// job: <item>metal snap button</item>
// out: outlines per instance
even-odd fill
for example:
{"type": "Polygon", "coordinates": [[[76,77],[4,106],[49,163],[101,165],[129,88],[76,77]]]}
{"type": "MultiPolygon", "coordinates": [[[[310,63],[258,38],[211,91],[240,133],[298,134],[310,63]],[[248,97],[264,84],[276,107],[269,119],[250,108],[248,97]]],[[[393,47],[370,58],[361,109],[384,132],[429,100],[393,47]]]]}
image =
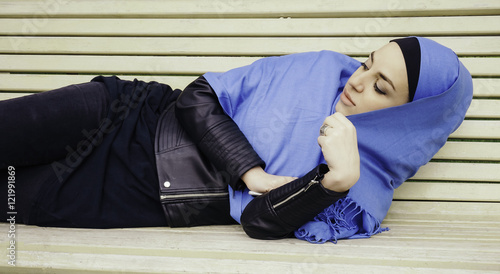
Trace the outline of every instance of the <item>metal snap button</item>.
{"type": "Polygon", "coordinates": [[[171,184],[169,181],[165,181],[163,185],[164,185],[164,187],[168,188],[172,185],[171,184]]]}

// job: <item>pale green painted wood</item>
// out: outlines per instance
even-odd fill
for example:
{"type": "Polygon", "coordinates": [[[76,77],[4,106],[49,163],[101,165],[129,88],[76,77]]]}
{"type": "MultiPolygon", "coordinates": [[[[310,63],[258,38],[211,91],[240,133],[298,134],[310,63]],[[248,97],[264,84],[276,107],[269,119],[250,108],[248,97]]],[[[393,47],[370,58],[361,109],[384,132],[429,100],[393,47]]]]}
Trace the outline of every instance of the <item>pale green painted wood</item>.
{"type": "MultiPolygon", "coordinates": [[[[318,37],[328,36],[357,37],[353,40],[361,40],[366,36],[405,36],[409,34],[423,36],[429,35],[433,36],[492,35],[498,35],[499,15],[492,16],[414,17],[340,18],[297,18],[281,19],[277,18],[211,19],[189,19],[107,18],[98,19],[94,18],[45,18],[41,19],[31,18],[0,18],[0,35],[9,35],[36,36],[130,36],[134,37],[149,36],[173,36],[180,37],[184,36],[207,37],[207,36],[238,37],[244,36],[255,37],[269,36],[274,37],[318,37]]],[[[470,43],[476,43],[471,38],[470,43]]]]}
{"type": "Polygon", "coordinates": [[[447,142],[437,153],[432,159],[447,160],[471,160],[494,161],[500,161],[500,142],[467,142],[456,141],[452,142],[447,142]]]}
{"type": "MultiPolygon", "coordinates": [[[[219,0],[124,1],[0,0],[0,100],[88,81],[98,74],[117,74],[122,78],[167,83],[176,88],[182,88],[206,71],[222,71],[248,64],[260,57],[306,51],[328,49],[343,52],[360,60],[392,38],[410,35],[428,36],[455,50],[474,77],[474,99],[463,124],[428,165],[422,167],[416,176],[395,191],[395,199],[383,224],[392,230],[367,239],[341,241],[337,244],[314,245],[294,239],[275,241],[259,241],[248,238],[239,226],[214,226],[190,228],[146,228],[102,230],[47,228],[18,225],[16,231],[19,263],[17,268],[8,267],[5,260],[0,260],[0,273],[100,273],[112,271],[129,273],[198,272],[327,273],[334,268],[343,273],[377,272],[382,273],[500,273],[500,84],[500,0],[459,1],[325,1],[273,0],[241,1],[219,0]]],[[[7,237],[0,237],[1,254],[7,255],[7,237]]],[[[8,231],[6,224],[0,224],[0,231],[8,231]]]]}
{"type": "MultiPolygon", "coordinates": [[[[393,37],[371,38],[354,38],[301,37],[297,38],[285,37],[206,37],[202,38],[196,37],[66,37],[36,37],[10,36],[8,37],[0,37],[0,53],[17,54],[63,54],[94,55],[192,55],[196,56],[213,55],[219,56],[224,55],[235,56],[260,56],[281,55],[301,52],[327,50],[331,50],[350,55],[366,55],[388,43],[393,37]]],[[[500,37],[496,36],[490,37],[438,37],[433,39],[451,48],[459,55],[500,55],[500,37]]]]}
{"type": "Polygon", "coordinates": [[[488,232],[482,227],[489,226],[496,229],[500,221],[500,203],[468,202],[427,201],[394,201],[384,221],[392,223],[396,222],[401,223],[405,223],[411,225],[419,223],[426,223],[439,226],[446,223],[452,227],[454,223],[459,224],[465,223],[469,226],[478,228],[477,234],[486,233],[488,232]]]}
{"type": "MultiPolygon", "coordinates": [[[[422,271],[426,268],[437,268],[447,271],[471,270],[480,271],[494,271],[500,264],[499,229],[499,222],[480,223],[471,224],[460,217],[452,222],[435,223],[423,222],[409,226],[405,221],[389,221],[392,230],[368,239],[340,241],[336,244],[313,245],[294,239],[267,242],[250,239],[244,233],[239,226],[216,226],[172,229],[168,228],[120,229],[98,230],[84,229],[40,228],[32,226],[17,225],[19,256],[23,257],[15,270],[45,269],[49,271],[77,270],[104,271],[157,272],[163,271],[214,272],[254,271],[259,269],[263,272],[307,272],[310,267],[324,271],[339,265],[340,269],[384,271],[393,269],[399,271],[411,268],[422,271]],[[479,230],[485,231],[479,235],[472,232],[479,230]],[[443,229],[451,232],[443,234],[443,229]]],[[[435,212],[450,209],[437,204],[423,202],[425,209],[433,208],[435,212]]],[[[474,209],[490,210],[488,205],[471,203],[474,209]]],[[[0,268],[7,269],[4,261],[0,261],[0,268]]],[[[6,243],[5,239],[0,239],[2,248],[6,243]]],[[[0,223],[0,228],[7,229],[7,225],[0,223]]],[[[459,215],[460,205],[453,214],[459,215]]],[[[407,216],[416,216],[410,212],[407,216]]]]}
{"type": "MultiPolygon", "coordinates": [[[[51,90],[77,83],[81,83],[88,82],[99,74],[89,75],[79,75],[57,74],[5,74],[0,73],[0,91],[29,92],[38,92],[51,90]]],[[[166,76],[149,74],[151,75],[118,75],[120,79],[129,80],[137,79],[148,82],[151,81],[155,81],[167,84],[174,88],[184,89],[190,82],[195,80],[199,76],[166,76]]]]}
{"type": "MultiPolygon", "coordinates": [[[[0,54],[0,71],[17,72],[41,72],[64,73],[89,73],[94,74],[98,73],[129,74],[191,74],[200,75],[208,71],[221,72],[234,68],[250,64],[260,58],[257,57],[247,57],[185,56],[112,56],[76,55],[27,55],[23,54],[17,55],[0,54]]],[[[468,69],[473,76],[500,76],[500,58],[474,57],[465,57],[460,59],[468,69]]],[[[357,58],[362,62],[367,58],[357,58]]]]}
{"type": "MultiPolygon", "coordinates": [[[[417,173],[411,178],[421,180],[440,180],[453,181],[457,180],[462,181],[475,181],[496,182],[500,182],[500,163],[466,163],[454,162],[450,163],[442,162],[429,162],[429,163],[421,167],[417,173]]],[[[496,195],[500,195],[499,191],[496,195]]]]}
{"type": "Polygon", "coordinates": [[[445,183],[431,182],[406,182],[394,192],[394,199],[401,200],[414,200],[431,201],[435,200],[442,201],[469,201],[500,202],[500,183],[462,183],[458,182],[454,183],[449,182],[445,183]]]}
{"type": "Polygon", "coordinates": [[[442,1],[422,0],[417,2],[411,1],[372,1],[368,0],[352,1],[334,1],[312,0],[308,1],[294,0],[256,0],[252,1],[232,0],[219,0],[215,1],[193,0],[188,1],[182,0],[156,1],[152,0],[132,1],[111,0],[103,1],[82,0],[76,1],[67,1],[63,0],[40,2],[36,0],[2,0],[0,4],[0,16],[85,17],[159,17],[163,18],[174,17],[184,17],[188,18],[203,17],[213,17],[217,18],[230,17],[278,17],[282,16],[301,17],[334,17],[415,16],[468,15],[477,15],[498,14],[500,9],[500,2],[493,0],[459,1],[442,1]]]}
{"type": "Polygon", "coordinates": [[[462,139],[460,138],[469,139],[484,139],[499,140],[500,132],[500,120],[465,120],[461,125],[455,132],[450,135],[450,138],[455,138],[462,139]]]}

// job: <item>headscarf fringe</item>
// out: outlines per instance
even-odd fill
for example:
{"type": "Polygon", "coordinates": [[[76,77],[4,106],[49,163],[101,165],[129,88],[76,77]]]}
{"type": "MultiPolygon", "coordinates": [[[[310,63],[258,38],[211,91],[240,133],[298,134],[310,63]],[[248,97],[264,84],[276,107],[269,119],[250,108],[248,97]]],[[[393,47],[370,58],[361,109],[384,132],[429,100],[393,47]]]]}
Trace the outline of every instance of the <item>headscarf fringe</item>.
{"type": "Polygon", "coordinates": [[[382,228],[380,222],[348,196],[333,204],[315,217],[313,221],[307,223],[295,232],[295,236],[299,239],[305,240],[311,243],[324,243],[328,241],[335,243],[340,239],[368,238],[376,234],[389,230],[388,228],[382,228]]]}

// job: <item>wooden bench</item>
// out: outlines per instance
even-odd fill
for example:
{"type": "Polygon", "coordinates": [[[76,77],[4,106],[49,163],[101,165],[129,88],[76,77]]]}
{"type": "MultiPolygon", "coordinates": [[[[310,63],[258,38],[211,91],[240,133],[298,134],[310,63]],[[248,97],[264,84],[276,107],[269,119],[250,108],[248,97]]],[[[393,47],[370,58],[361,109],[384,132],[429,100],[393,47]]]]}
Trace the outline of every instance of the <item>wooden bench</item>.
{"type": "Polygon", "coordinates": [[[0,100],[88,81],[98,74],[117,75],[125,79],[156,80],[180,89],[205,71],[222,71],[248,64],[260,57],[326,49],[341,52],[363,60],[370,52],[395,37],[417,35],[429,37],[455,50],[474,78],[474,98],[464,123],[432,161],[421,169],[416,176],[396,191],[393,204],[383,225],[392,229],[369,239],[340,241],[336,244],[315,245],[295,239],[264,241],[249,239],[239,226],[214,226],[190,228],[153,228],[100,230],[49,228],[15,225],[16,268],[8,265],[10,224],[0,223],[0,273],[83,273],[121,272],[140,273],[191,272],[330,273],[401,272],[477,273],[500,272],[500,0],[456,1],[452,0],[388,1],[257,0],[253,1],[229,0],[203,1],[103,0],[0,0],[0,100]]]}

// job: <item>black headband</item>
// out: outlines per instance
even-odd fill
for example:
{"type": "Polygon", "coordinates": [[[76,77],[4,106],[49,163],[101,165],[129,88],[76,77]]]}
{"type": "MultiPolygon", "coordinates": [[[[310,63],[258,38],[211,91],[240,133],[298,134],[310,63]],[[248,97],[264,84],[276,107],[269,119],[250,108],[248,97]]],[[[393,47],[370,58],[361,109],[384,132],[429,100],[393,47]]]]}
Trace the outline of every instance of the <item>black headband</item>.
{"type": "Polygon", "coordinates": [[[408,37],[404,38],[391,40],[391,42],[394,42],[398,44],[403,54],[406,66],[408,82],[409,92],[409,102],[413,101],[417,87],[420,71],[421,52],[420,47],[419,40],[415,37],[408,37]]]}

